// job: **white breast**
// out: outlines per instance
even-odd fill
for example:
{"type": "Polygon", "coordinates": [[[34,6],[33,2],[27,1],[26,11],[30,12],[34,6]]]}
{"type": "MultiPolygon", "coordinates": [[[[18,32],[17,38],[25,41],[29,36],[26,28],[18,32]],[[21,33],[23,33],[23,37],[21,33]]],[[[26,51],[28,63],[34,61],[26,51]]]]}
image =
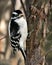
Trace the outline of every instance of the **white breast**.
{"type": "Polygon", "coordinates": [[[22,45],[19,46],[23,47],[23,45],[27,38],[28,33],[27,32],[27,25],[26,18],[25,20],[22,16],[20,19],[16,19],[15,22],[19,24],[20,28],[20,30],[19,30],[22,36],[21,35],[20,42],[18,42],[22,45]]]}

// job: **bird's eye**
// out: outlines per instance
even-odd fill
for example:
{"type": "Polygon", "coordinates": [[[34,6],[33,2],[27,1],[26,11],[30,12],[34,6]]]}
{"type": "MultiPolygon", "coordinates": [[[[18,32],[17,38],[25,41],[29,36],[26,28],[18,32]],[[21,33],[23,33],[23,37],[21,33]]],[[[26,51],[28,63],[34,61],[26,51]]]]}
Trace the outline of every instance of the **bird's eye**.
{"type": "Polygon", "coordinates": [[[17,17],[19,15],[17,14],[12,14],[12,17],[17,17]]]}

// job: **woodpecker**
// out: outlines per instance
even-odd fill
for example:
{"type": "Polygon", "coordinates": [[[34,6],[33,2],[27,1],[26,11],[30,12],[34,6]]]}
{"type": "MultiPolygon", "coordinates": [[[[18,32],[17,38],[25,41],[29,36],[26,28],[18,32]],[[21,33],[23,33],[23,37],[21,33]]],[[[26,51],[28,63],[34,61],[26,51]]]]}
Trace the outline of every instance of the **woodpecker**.
{"type": "Polygon", "coordinates": [[[28,33],[27,28],[27,22],[23,15],[23,13],[19,10],[14,10],[12,13],[10,22],[9,23],[9,28],[8,26],[9,30],[9,36],[11,43],[11,45],[13,49],[13,51],[14,55],[16,51],[19,50],[23,53],[22,54],[26,60],[26,55],[24,51],[24,42],[26,42],[27,37],[28,33]]]}

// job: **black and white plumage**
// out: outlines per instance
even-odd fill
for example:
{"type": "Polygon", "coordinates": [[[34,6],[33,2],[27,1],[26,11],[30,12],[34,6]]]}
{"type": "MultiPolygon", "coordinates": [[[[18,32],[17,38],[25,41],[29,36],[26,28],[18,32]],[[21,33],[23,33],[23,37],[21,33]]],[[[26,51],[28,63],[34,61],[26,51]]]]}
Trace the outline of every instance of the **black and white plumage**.
{"type": "Polygon", "coordinates": [[[25,59],[26,56],[24,50],[24,45],[23,47],[25,40],[26,42],[27,36],[27,24],[26,20],[23,16],[22,12],[19,10],[15,10],[15,12],[14,10],[12,14],[11,21],[9,23],[9,36],[11,43],[12,48],[13,47],[14,54],[15,53],[17,49],[21,51],[25,59]]]}

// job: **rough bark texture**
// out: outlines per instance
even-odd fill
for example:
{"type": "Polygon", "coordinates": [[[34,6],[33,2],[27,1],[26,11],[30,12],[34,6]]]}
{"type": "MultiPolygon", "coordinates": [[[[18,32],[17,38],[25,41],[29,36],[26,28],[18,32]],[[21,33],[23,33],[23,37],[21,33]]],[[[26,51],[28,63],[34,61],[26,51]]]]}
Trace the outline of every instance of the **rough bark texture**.
{"type": "Polygon", "coordinates": [[[47,52],[45,54],[45,49],[44,48],[46,43],[45,43],[47,35],[48,23],[48,18],[50,11],[50,7],[51,9],[50,4],[51,6],[50,1],[44,1],[46,0],[42,1],[44,0],[38,0],[40,1],[36,0],[26,0],[26,6],[27,4],[26,8],[27,6],[27,11],[29,15],[27,15],[27,21],[28,25],[29,35],[27,39],[27,56],[26,65],[45,65],[46,62],[45,59],[46,61],[45,56],[47,52]],[[29,1],[29,3],[27,2],[29,1]]]}

